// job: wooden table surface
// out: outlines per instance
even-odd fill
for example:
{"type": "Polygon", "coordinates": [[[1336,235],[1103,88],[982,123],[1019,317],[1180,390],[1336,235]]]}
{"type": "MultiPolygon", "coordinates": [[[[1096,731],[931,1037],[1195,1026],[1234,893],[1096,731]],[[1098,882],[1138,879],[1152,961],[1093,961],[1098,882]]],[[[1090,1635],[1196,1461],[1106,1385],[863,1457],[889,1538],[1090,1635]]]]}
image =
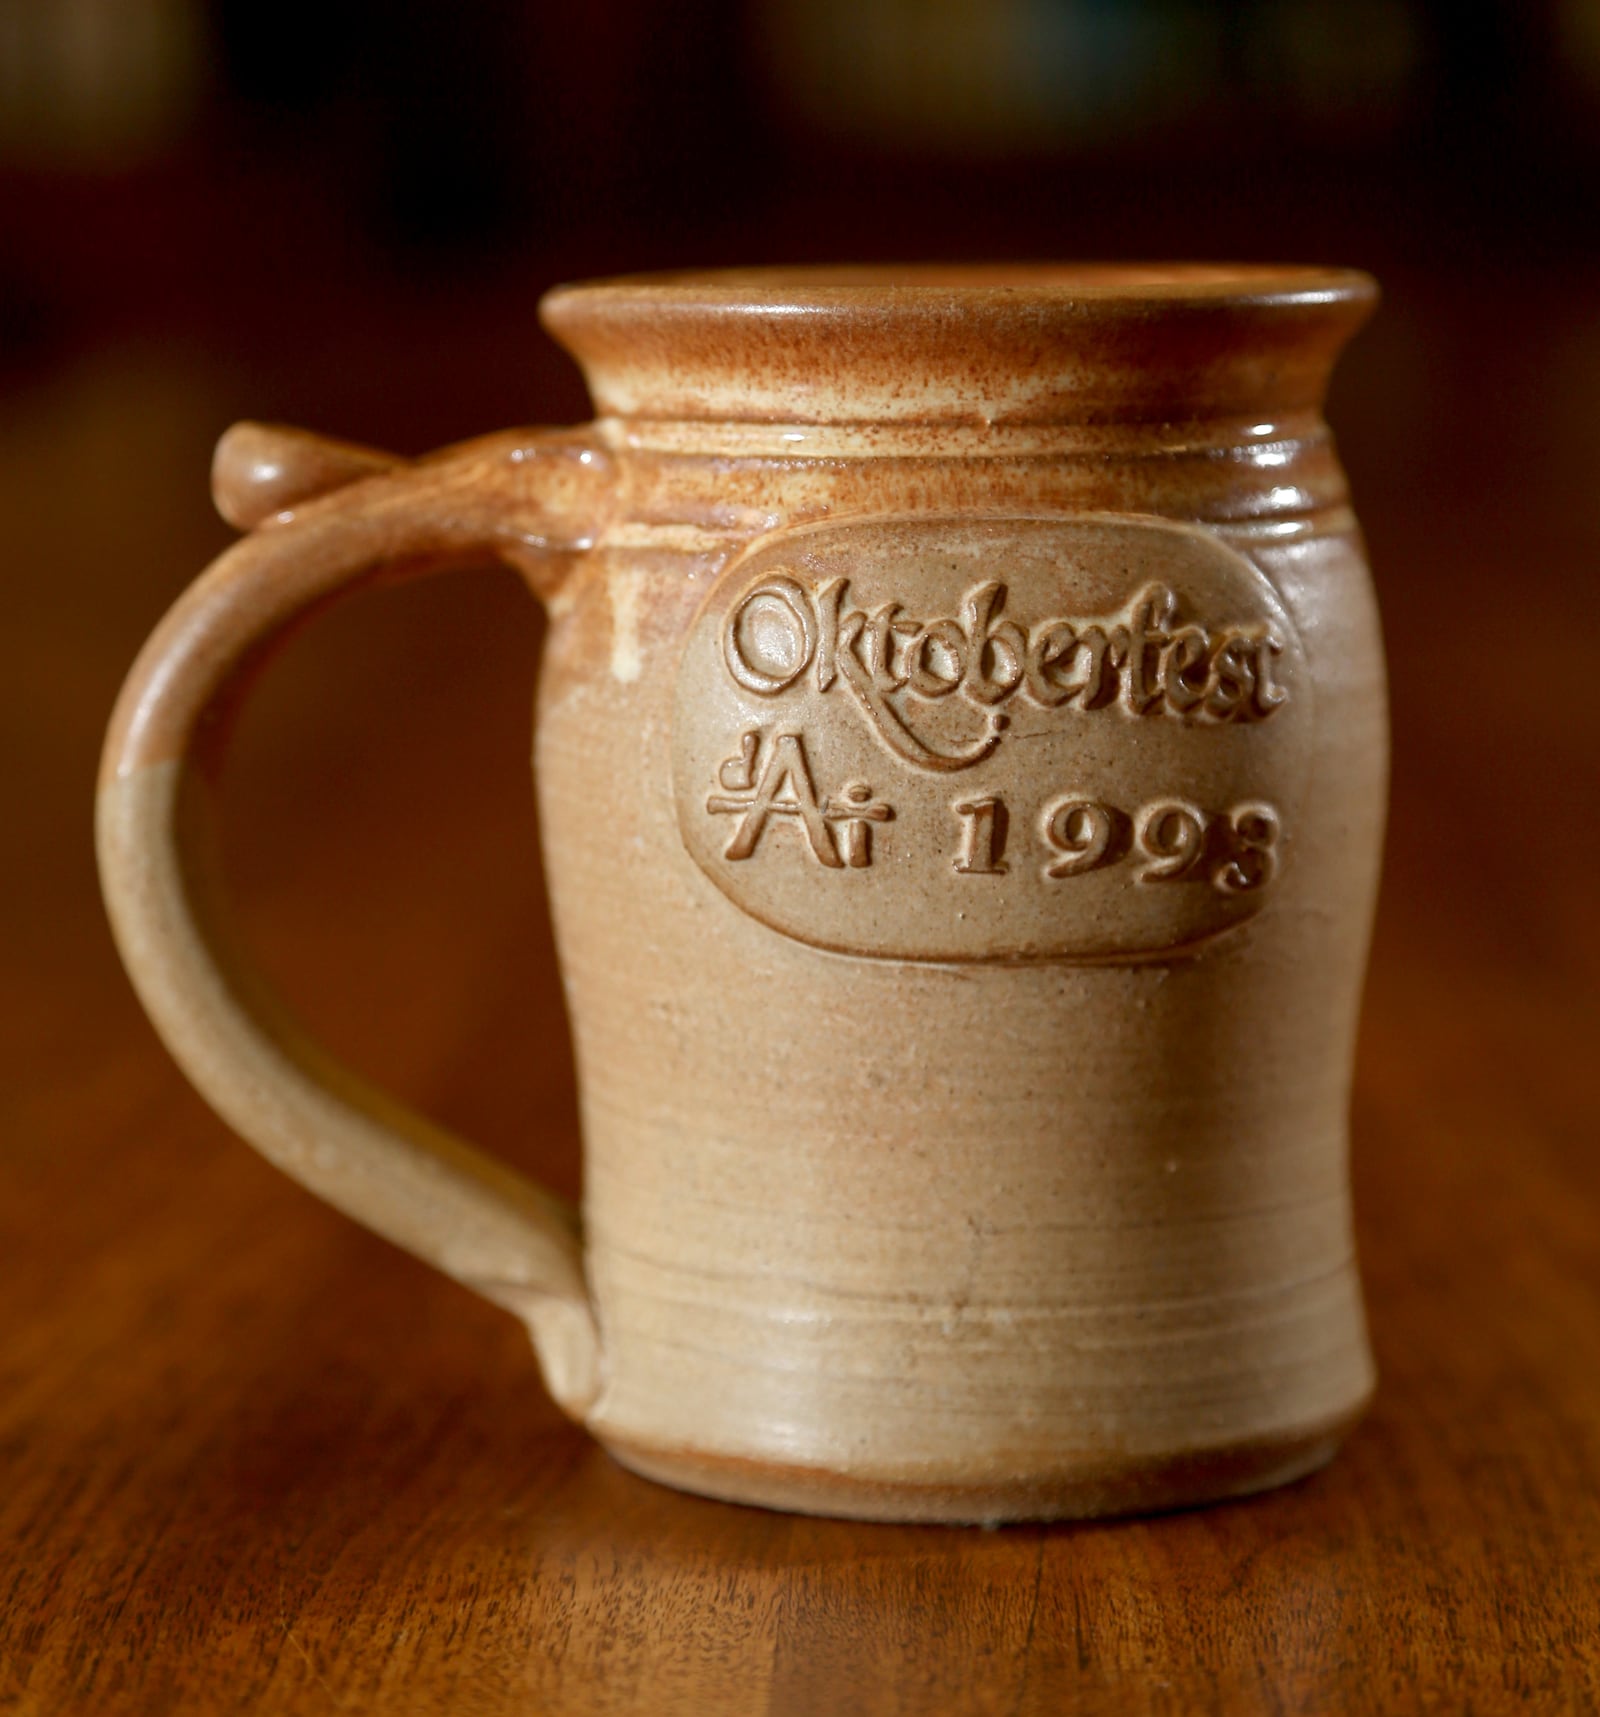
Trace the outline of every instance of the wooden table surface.
{"type": "MultiPolygon", "coordinates": [[[[681,1497],[624,1473],[550,1407],[514,1322],[317,1205],[227,1133],[185,1086],[144,1023],[112,954],[93,883],[88,807],[97,740],[118,679],[159,609],[228,537],[204,498],[208,444],[232,414],[281,409],[281,394],[199,348],[116,343],[13,383],[0,410],[6,778],[0,1195],[0,1710],[39,1712],[749,1713],[1600,1709],[1600,905],[1594,568],[1600,555],[1600,300],[1563,282],[1454,292],[1423,280],[1401,290],[1350,360],[1333,409],[1377,564],[1393,673],[1397,738],[1391,840],[1353,1103],[1359,1238],[1382,1384],[1375,1407],[1331,1468],[1278,1494],[1165,1519],[993,1531],[876,1527],[788,1517],[681,1497]]],[[[576,1114],[525,777],[527,706],[539,622],[507,575],[487,571],[371,596],[331,616],[283,656],[245,720],[228,796],[232,875],[252,939],[298,1005],[347,1058],[509,1158],[577,1190],[576,1114]]],[[[447,407],[396,418],[402,448],[506,420],[498,370],[477,395],[436,390],[450,365],[490,375],[488,351],[377,346],[289,404],[327,430],[376,438],[409,361],[447,407]]],[[[532,357],[522,414],[577,409],[571,379],[532,357]]]]}

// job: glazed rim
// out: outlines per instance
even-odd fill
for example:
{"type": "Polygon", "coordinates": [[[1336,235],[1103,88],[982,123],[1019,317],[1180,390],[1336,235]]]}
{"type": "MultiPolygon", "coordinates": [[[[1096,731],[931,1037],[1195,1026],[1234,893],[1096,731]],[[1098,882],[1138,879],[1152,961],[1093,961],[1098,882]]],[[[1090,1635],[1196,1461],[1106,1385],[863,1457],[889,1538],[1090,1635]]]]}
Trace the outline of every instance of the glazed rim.
{"type": "Polygon", "coordinates": [[[638,274],[558,286],[544,300],[559,320],[563,309],[669,305],[761,314],[864,308],[885,303],[923,304],[1032,302],[1053,307],[1121,301],[1150,306],[1165,304],[1312,304],[1372,300],[1377,286],[1370,276],[1356,269],[1293,265],[1149,262],[1145,263],[922,264],[779,267],[638,274]]]}
{"type": "Polygon", "coordinates": [[[600,416],[731,421],[981,423],[991,426],[1181,420],[1318,408],[1337,351],[1371,311],[1376,283],[1360,271],[1260,265],[1126,263],[754,269],[631,276],[554,289],[540,304],[543,324],[580,362],[600,416]]]}

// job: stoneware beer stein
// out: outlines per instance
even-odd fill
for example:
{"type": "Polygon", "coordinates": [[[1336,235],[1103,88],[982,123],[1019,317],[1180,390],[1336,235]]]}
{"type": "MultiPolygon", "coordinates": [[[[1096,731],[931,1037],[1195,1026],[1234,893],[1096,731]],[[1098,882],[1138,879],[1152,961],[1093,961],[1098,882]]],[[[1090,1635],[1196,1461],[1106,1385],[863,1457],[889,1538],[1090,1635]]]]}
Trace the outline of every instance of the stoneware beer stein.
{"type": "Polygon", "coordinates": [[[579,430],[512,430],[411,462],[294,432],[239,425],[218,448],[217,502],[247,534],[178,601],[131,672],[107,742],[98,820],[103,881],[121,951],[152,1019],[193,1082],[240,1133],[307,1187],[525,1321],[554,1399],[630,1469],[696,1492],[785,1508],[895,1520],[995,1521],[1161,1508],[1265,1488],[1326,1460],[1374,1382],[1352,1245],[1346,1110],[1386,791],[1386,714],[1379,631],[1361,543],[1321,408],[1332,363],[1375,299],[1365,275],[1294,267],[1058,267],[750,272],[627,279],[553,291],[542,319],[584,369],[599,415],[579,430]],[[579,1071],[585,1147],[582,1215],[360,1081],[310,1043],[236,951],[211,873],[208,809],[229,707],[278,637],[333,596],[396,573],[488,555],[514,566],[549,611],[533,769],[579,1071]]]}

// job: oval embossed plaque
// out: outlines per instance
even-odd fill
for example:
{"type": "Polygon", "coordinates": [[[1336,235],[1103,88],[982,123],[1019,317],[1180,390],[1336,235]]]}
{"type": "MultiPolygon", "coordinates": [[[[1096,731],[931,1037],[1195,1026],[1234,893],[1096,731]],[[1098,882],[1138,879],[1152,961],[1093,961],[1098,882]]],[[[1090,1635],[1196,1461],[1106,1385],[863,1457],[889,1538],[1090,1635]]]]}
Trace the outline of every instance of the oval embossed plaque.
{"type": "Polygon", "coordinates": [[[706,873],[740,908],[784,934],[838,952],[911,961],[1124,960],[1171,956],[1242,922],[1269,901],[1289,858],[1309,754],[1312,710],[1301,644],[1273,587],[1247,560],[1203,529],[1135,515],[876,519],[790,529],[761,541],[725,571],[696,621],[681,658],[673,740],[674,792],[684,843],[706,873]]]}

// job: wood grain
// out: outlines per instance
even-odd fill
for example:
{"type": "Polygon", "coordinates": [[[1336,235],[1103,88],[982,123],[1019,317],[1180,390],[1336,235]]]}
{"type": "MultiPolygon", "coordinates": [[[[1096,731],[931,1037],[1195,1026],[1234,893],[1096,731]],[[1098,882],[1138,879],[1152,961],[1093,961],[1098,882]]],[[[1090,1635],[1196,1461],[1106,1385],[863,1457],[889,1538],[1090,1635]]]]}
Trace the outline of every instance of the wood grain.
{"type": "MultiPolygon", "coordinates": [[[[1394,674],[1397,751],[1389,864],[1363,1032],[1355,1122],[1359,1234],[1381,1379],[1376,1407],[1331,1468],[1277,1495],[1166,1519],[1004,1532],[851,1526],[681,1498],[622,1472],[546,1401],[517,1325],[314,1203],[225,1133],[162,1055],[117,968],[94,893],[87,806],[99,733],[117,681],[151,620],[228,535],[204,505],[209,440],[250,402],[195,361],[122,352],[14,395],[0,420],[0,509],[8,526],[6,760],[15,813],[0,849],[6,917],[0,1019],[8,1059],[0,1112],[0,1711],[116,1714],[182,1710],[785,1713],[1595,1710],[1600,1704],[1600,1162],[1595,1037],[1600,968],[1590,571],[1600,547],[1588,406],[1600,384],[1600,304],[1567,294],[1529,304],[1512,340],[1503,301],[1400,299],[1357,354],[1333,412],[1373,546],[1394,674]]],[[[233,874],[253,940],[313,1024],[360,1068],[570,1193],[576,1188],[576,1118],[524,768],[535,616],[508,576],[488,574],[368,596],[292,647],[248,714],[228,798],[233,874]]]]}

